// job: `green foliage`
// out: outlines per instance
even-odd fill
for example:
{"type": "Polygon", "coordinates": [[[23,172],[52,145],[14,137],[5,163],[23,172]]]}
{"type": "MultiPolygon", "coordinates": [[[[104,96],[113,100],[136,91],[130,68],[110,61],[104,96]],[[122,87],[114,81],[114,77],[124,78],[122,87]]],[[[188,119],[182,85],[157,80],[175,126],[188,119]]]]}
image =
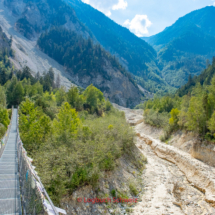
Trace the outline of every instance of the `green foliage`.
{"type": "Polygon", "coordinates": [[[165,142],[169,139],[171,135],[174,130],[174,127],[170,125],[166,125],[168,126],[164,127],[164,133],[160,138],[161,141],[165,142]]]}
{"type": "MultiPolygon", "coordinates": [[[[129,125],[125,123],[125,118],[120,112],[113,109],[103,117],[95,117],[87,116],[83,123],[77,118],[77,114],[68,103],[64,103],[56,117],[52,123],[51,133],[47,136],[47,140],[36,151],[33,147],[32,155],[35,161],[35,163],[43,181],[52,198],[58,203],[61,197],[67,192],[71,193],[75,189],[86,184],[90,184],[94,186],[97,182],[103,171],[110,171],[114,169],[116,160],[117,159],[125,154],[129,154],[133,145],[133,139],[134,135],[129,125]]],[[[22,125],[20,123],[20,130],[23,130],[22,125]]],[[[23,120],[21,116],[19,120],[23,120]]],[[[33,106],[32,104],[27,106],[33,106]]]]}
{"type": "MultiPolygon", "coordinates": [[[[43,92],[40,83],[31,84],[25,79],[19,81],[14,77],[6,88],[9,94],[9,89],[13,89],[11,82],[16,86],[19,82],[23,87],[28,96],[21,102],[19,111],[20,115],[19,123],[20,127],[20,134],[28,154],[33,157],[39,173],[51,197],[58,205],[62,196],[73,191],[75,189],[86,184],[90,184],[95,186],[98,180],[104,171],[109,171],[113,170],[117,159],[124,155],[130,156],[134,135],[132,130],[126,122],[124,114],[114,109],[109,101],[104,99],[102,92],[93,86],[89,86],[84,92],[80,92],[77,88],[72,88],[67,92],[62,88],[54,90],[54,92],[43,92]],[[65,99],[58,103],[60,90],[65,99]],[[82,111],[78,114],[76,109],[72,109],[71,104],[82,111]],[[88,112],[82,110],[89,107],[88,112]],[[32,87],[36,89],[31,90],[32,87]]],[[[135,162],[135,156],[131,158],[135,162]]]]}
{"type": "Polygon", "coordinates": [[[178,88],[177,93],[179,96],[183,96],[189,93],[191,93],[193,88],[199,83],[202,85],[210,85],[211,82],[213,77],[214,77],[215,71],[215,63],[212,63],[214,64],[208,66],[208,68],[203,71],[199,76],[194,76],[193,78],[190,76],[187,83],[179,89],[178,88]]]}
{"type": "Polygon", "coordinates": [[[45,141],[47,136],[50,132],[51,131],[50,118],[34,107],[34,103],[29,99],[26,99],[26,101],[21,103],[20,106],[20,135],[25,145],[26,151],[27,149],[30,154],[34,152],[34,150],[38,150],[40,147],[45,141]]]}
{"type": "Polygon", "coordinates": [[[4,107],[5,109],[7,105],[6,104],[7,101],[6,96],[5,90],[1,85],[0,88],[0,106],[4,107]]]}
{"type": "Polygon", "coordinates": [[[111,193],[112,197],[116,197],[116,190],[114,188],[112,191],[111,189],[111,193]]]}
{"type": "Polygon", "coordinates": [[[7,130],[7,128],[10,123],[9,117],[7,109],[0,107],[0,122],[7,130]]]}
{"type": "Polygon", "coordinates": [[[4,125],[0,123],[0,139],[4,136],[7,130],[4,125]]]}
{"type": "Polygon", "coordinates": [[[208,127],[212,135],[214,135],[215,138],[215,112],[214,112],[211,118],[208,123],[208,127]]]}
{"type": "Polygon", "coordinates": [[[166,112],[159,113],[159,112],[152,109],[146,109],[144,112],[144,121],[149,124],[153,126],[159,127],[163,127],[163,128],[168,125],[169,121],[170,114],[166,112]]]}
{"type": "Polygon", "coordinates": [[[91,113],[95,112],[95,111],[97,107],[101,108],[104,102],[104,97],[102,92],[98,89],[92,85],[90,85],[90,87],[89,85],[85,91],[84,90],[84,95],[87,106],[88,104],[91,112],[91,113]]]}
{"type": "Polygon", "coordinates": [[[129,188],[132,195],[137,196],[139,192],[138,191],[136,185],[132,182],[129,183],[129,188]]]}
{"type": "Polygon", "coordinates": [[[77,130],[80,124],[80,120],[75,109],[71,109],[71,106],[67,102],[63,104],[62,104],[61,108],[59,112],[53,122],[53,128],[55,132],[54,132],[57,136],[59,138],[63,138],[61,137],[65,135],[65,133],[69,134],[70,138],[77,134],[77,130]]]}
{"type": "Polygon", "coordinates": [[[145,105],[144,107],[144,103],[142,103],[138,105],[133,109],[144,109],[145,105]]]}
{"type": "Polygon", "coordinates": [[[55,94],[57,105],[60,106],[65,102],[67,101],[67,96],[66,91],[64,87],[61,87],[60,90],[59,88],[55,94]]]}
{"type": "Polygon", "coordinates": [[[180,111],[176,108],[174,109],[175,108],[172,109],[170,115],[171,113],[171,118],[169,120],[169,124],[174,127],[177,127],[178,125],[180,111]]]}
{"type": "Polygon", "coordinates": [[[84,101],[83,96],[81,96],[77,87],[71,87],[67,94],[67,99],[70,105],[77,110],[80,111],[83,109],[83,105],[84,101]]]}
{"type": "Polygon", "coordinates": [[[122,73],[126,75],[130,80],[132,82],[136,85],[130,74],[121,66],[116,58],[112,56],[99,45],[94,45],[91,39],[86,40],[79,35],[79,36],[74,32],[70,31],[65,28],[61,27],[53,27],[48,31],[42,34],[39,39],[37,43],[41,50],[47,54],[61,64],[72,70],[75,74],[79,73],[79,74],[91,76],[93,72],[93,74],[99,74],[106,78],[106,79],[111,80],[111,78],[105,70],[103,69],[107,61],[110,62],[111,66],[117,69],[122,73]]]}
{"type": "MultiPolygon", "coordinates": [[[[215,75],[212,76],[215,65],[215,59],[214,63],[205,70],[200,76],[195,78],[194,80],[202,80],[193,84],[191,88],[182,87],[181,90],[176,93],[175,96],[165,96],[161,98],[155,97],[155,98],[144,103],[144,112],[145,122],[155,126],[164,127],[164,134],[161,138],[162,141],[166,141],[170,136],[173,131],[179,128],[194,132],[202,136],[214,135],[214,121],[215,99],[215,75]],[[163,114],[167,116],[166,114],[167,112],[171,116],[169,120],[169,125],[166,124],[167,121],[167,117],[162,118],[163,114]],[[186,92],[189,92],[182,97],[179,97],[179,92],[183,92],[182,95],[186,92]],[[207,80],[210,80],[210,83],[208,84],[207,80]]],[[[190,78],[186,87],[191,86],[192,79],[190,78]]]]}
{"type": "Polygon", "coordinates": [[[169,96],[165,96],[161,98],[155,96],[153,99],[149,100],[143,104],[145,110],[146,109],[152,109],[160,113],[164,112],[168,112],[168,113],[173,109],[171,108],[177,107],[180,103],[180,98],[176,96],[177,97],[169,96]]]}

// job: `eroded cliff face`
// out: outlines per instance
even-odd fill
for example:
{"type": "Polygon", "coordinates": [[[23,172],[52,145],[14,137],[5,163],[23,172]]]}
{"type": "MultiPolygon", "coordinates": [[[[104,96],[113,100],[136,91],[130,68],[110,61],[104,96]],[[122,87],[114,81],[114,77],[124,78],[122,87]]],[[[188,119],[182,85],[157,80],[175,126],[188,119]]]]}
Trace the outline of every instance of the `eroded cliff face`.
{"type": "Polygon", "coordinates": [[[12,13],[16,18],[15,29],[28,39],[37,39],[40,33],[48,29],[52,26],[63,26],[68,29],[74,31],[79,34],[81,34],[84,38],[88,38],[90,35],[89,31],[85,27],[77,18],[75,12],[72,8],[68,6],[61,0],[57,1],[53,0],[35,0],[31,1],[27,0],[4,0],[4,5],[10,9],[12,13]]]}

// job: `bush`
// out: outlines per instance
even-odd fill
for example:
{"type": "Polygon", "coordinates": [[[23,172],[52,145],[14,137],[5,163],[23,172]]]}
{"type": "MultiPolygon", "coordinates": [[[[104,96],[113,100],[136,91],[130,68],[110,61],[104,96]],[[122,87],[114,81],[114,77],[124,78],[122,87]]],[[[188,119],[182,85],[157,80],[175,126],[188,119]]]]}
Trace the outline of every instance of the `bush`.
{"type": "Polygon", "coordinates": [[[12,109],[9,109],[8,112],[9,119],[11,119],[12,113],[12,109]]]}
{"type": "Polygon", "coordinates": [[[144,109],[145,105],[144,107],[144,103],[142,103],[136,106],[135,107],[134,109],[144,109]]]}
{"type": "Polygon", "coordinates": [[[7,129],[7,128],[10,123],[9,117],[7,109],[0,107],[0,123],[4,125],[6,129],[7,129]]]}
{"type": "Polygon", "coordinates": [[[4,125],[0,123],[0,139],[3,137],[6,132],[6,129],[4,125]]]}
{"type": "Polygon", "coordinates": [[[144,119],[145,123],[149,124],[153,126],[159,127],[163,127],[163,128],[167,126],[169,123],[170,114],[166,112],[162,112],[162,113],[157,112],[152,109],[148,109],[144,111],[144,119]]]}
{"type": "Polygon", "coordinates": [[[161,141],[163,142],[167,141],[170,137],[173,131],[174,131],[174,127],[170,125],[166,126],[164,129],[164,133],[160,138],[161,141]]]}
{"type": "Polygon", "coordinates": [[[138,191],[136,185],[132,182],[129,183],[129,188],[132,195],[137,196],[138,195],[138,191]]]}
{"type": "Polygon", "coordinates": [[[82,111],[79,116],[84,116],[85,119],[79,121],[75,130],[71,130],[70,122],[66,122],[69,117],[69,121],[76,120],[77,116],[72,108],[72,112],[66,109],[65,113],[65,107],[69,105],[65,103],[54,121],[54,128],[46,144],[42,144],[41,148],[33,155],[35,164],[41,176],[42,180],[50,194],[54,199],[55,203],[59,204],[59,200],[65,192],[72,193],[76,189],[81,186],[88,184],[95,186],[104,171],[112,171],[115,167],[116,160],[122,156],[130,153],[133,145],[134,132],[126,122],[123,114],[117,110],[114,109],[109,111],[104,117],[94,117],[82,111]],[[53,185],[54,182],[55,188],[53,185]]]}
{"type": "Polygon", "coordinates": [[[111,193],[112,197],[116,197],[116,190],[113,189],[112,191],[111,189],[111,193]]]}

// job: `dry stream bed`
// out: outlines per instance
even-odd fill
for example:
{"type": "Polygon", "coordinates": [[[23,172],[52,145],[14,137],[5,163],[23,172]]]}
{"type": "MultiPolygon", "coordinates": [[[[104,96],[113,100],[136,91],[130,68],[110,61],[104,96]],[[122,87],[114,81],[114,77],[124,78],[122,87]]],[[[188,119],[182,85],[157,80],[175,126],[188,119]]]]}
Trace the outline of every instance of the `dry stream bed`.
{"type": "Polygon", "coordinates": [[[125,112],[127,121],[133,126],[137,135],[136,141],[136,145],[147,158],[148,162],[142,176],[144,180],[144,194],[141,201],[133,208],[133,214],[156,215],[168,215],[172,214],[177,215],[181,214],[194,215],[215,215],[215,188],[214,184],[215,180],[215,169],[191,157],[191,155],[172,146],[169,146],[163,143],[158,140],[144,134],[144,129],[146,125],[144,124],[141,110],[133,110],[120,107],[116,105],[117,108],[125,112]]]}

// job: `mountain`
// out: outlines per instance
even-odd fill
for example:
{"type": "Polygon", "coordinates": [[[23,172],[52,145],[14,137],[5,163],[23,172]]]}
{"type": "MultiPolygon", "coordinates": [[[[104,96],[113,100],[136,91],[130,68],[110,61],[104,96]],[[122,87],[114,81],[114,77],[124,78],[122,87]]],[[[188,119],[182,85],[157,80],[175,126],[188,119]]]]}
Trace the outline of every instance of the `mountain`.
{"type": "Polygon", "coordinates": [[[80,0],[65,0],[75,11],[77,16],[82,23],[92,32],[98,42],[108,51],[116,56],[119,60],[122,65],[133,75],[139,77],[135,80],[149,91],[153,91],[159,89],[166,89],[168,84],[162,79],[160,71],[157,65],[157,54],[155,50],[147,43],[136,36],[132,33],[126,28],[121,26],[116,23],[99,11],[95,9],[89,5],[84,3],[80,0]]]}
{"type": "Polygon", "coordinates": [[[134,107],[139,99],[141,95],[137,85],[131,77],[129,73],[120,65],[116,58],[112,56],[98,45],[94,45],[92,40],[89,37],[87,41],[81,36],[62,27],[55,27],[44,33],[40,36],[37,43],[40,48],[43,52],[47,54],[58,62],[66,67],[68,72],[72,75],[74,82],[81,87],[86,88],[92,83],[103,92],[105,96],[114,102],[128,107],[134,107]],[[124,91],[121,90],[123,86],[124,91]]]}
{"type": "MultiPolygon", "coordinates": [[[[41,37],[43,33],[51,34],[52,27],[61,27],[65,32],[77,35],[77,39],[86,52],[91,52],[91,50],[86,50],[85,43],[90,37],[96,47],[100,44],[96,43],[96,39],[92,32],[79,20],[73,8],[61,0],[37,0],[33,1],[27,0],[5,0],[0,2],[1,9],[3,9],[0,14],[0,23],[7,34],[13,36],[13,43],[12,47],[15,51],[15,57],[10,59],[17,68],[27,66],[34,72],[34,76],[38,72],[42,74],[44,71],[48,71],[51,66],[56,74],[61,74],[61,80],[62,84],[68,87],[72,84],[67,80],[69,80],[85,88],[89,85],[93,84],[103,91],[104,95],[112,101],[121,105],[132,107],[139,103],[142,96],[142,94],[138,87],[129,74],[122,67],[115,58],[110,55],[107,51],[103,50],[102,52],[104,56],[102,67],[98,64],[96,66],[93,71],[89,72],[85,67],[91,58],[84,58],[85,55],[79,56],[79,52],[73,52],[75,59],[78,61],[76,66],[80,65],[82,70],[78,72],[64,62],[59,60],[60,56],[60,52],[58,53],[58,57],[54,57],[43,47],[39,47],[37,44],[37,40],[41,37]],[[117,67],[112,65],[117,63],[117,67]]],[[[56,44],[53,39],[52,41],[47,40],[46,44],[52,48],[57,50],[56,44]]],[[[72,62],[72,56],[67,54],[65,49],[64,55],[67,56],[67,62],[71,60],[72,62]]],[[[58,45],[62,45],[63,35],[61,35],[58,42],[58,45]]],[[[72,46],[69,46],[68,49],[69,51],[72,46]]]]}
{"type": "Polygon", "coordinates": [[[204,8],[194,11],[178,19],[172,26],[168,27],[162,32],[156,35],[146,38],[141,38],[150,44],[157,50],[158,54],[159,67],[165,80],[172,86],[177,87],[181,86],[187,82],[189,76],[199,75],[202,70],[206,68],[206,60],[211,59],[215,54],[215,28],[214,24],[215,20],[215,7],[209,6],[204,8]]]}

